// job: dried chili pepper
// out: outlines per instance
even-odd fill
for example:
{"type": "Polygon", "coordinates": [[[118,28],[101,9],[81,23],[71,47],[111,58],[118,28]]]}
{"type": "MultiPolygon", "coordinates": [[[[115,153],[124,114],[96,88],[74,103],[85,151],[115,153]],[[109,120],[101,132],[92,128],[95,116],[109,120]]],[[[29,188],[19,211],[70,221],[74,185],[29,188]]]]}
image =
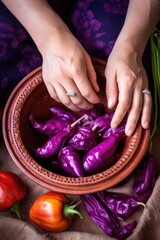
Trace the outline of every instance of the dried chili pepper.
{"type": "Polygon", "coordinates": [[[63,120],[57,117],[54,117],[45,121],[43,121],[39,122],[34,119],[33,114],[30,114],[29,119],[32,126],[35,130],[43,134],[48,135],[54,135],[56,134],[68,126],[69,122],[63,120]]]}
{"type": "Polygon", "coordinates": [[[134,197],[137,201],[141,202],[146,203],[150,196],[151,196],[156,180],[156,170],[155,165],[154,156],[150,154],[147,154],[143,159],[141,164],[138,168],[136,173],[135,174],[134,182],[133,184],[132,197],[134,197]]]}
{"type": "Polygon", "coordinates": [[[81,160],[79,155],[72,146],[67,146],[63,148],[62,148],[60,152],[59,153],[59,162],[61,167],[69,176],[78,177],[82,177],[83,175],[83,169],[81,160]]]}
{"type": "Polygon", "coordinates": [[[137,202],[133,197],[127,195],[122,193],[118,193],[105,191],[100,191],[102,192],[97,192],[96,194],[100,200],[107,208],[121,220],[124,220],[128,218],[138,209],[140,205],[143,205],[144,208],[146,206],[142,203],[137,202]]]}

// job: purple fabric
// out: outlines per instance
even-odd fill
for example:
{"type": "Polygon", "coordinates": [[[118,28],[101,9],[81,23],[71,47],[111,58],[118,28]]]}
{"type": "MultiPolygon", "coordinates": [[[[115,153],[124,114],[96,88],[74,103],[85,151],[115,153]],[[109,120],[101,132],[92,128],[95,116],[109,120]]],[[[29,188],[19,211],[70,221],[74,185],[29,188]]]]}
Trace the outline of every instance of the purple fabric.
{"type": "Polygon", "coordinates": [[[7,98],[13,89],[22,78],[27,74],[37,67],[41,65],[41,57],[37,50],[37,49],[32,40],[26,31],[22,26],[8,10],[0,0],[0,99],[4,102],[7,98]]]}
{"type": "Polygon", "coordinates": [[[75,0],[74,2],[70,20],[71,29],[74,34],[80,41],[85,48],[91,56],[100,58],[106,60],[112,49],[124,22],[128,6],[128,0],[98,0],[100,1],[94,0],[75,0]]]}

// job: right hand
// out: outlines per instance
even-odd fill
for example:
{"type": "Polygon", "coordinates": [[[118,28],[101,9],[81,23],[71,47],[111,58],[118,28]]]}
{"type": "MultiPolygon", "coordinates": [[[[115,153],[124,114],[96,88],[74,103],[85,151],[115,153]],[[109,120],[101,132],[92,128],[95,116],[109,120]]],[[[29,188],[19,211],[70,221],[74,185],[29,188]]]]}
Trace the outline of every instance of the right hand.
{"type": "Polygon", "coordinates": [[[41,48],[41,52],[43,60],[42,69],[42,73],[44,82],[46,86],[51,97],[57,101],[61,102],[69,108],[74,111],[78,111],[81,109],[88,109],[92,107],[92,105],[98,103],[100,99],[97,94],[99,87],[97,83],[95,70],[92,64],[91,59],[80,43],[76,39],[67,28],[64,27],[64,29],[57,30],[58,32],[55,37],[55,34],[51,35],[46,40],[41,48]],[[76,97],[70,97],[65,94],[68,92],[76,92],[76,97]]]}

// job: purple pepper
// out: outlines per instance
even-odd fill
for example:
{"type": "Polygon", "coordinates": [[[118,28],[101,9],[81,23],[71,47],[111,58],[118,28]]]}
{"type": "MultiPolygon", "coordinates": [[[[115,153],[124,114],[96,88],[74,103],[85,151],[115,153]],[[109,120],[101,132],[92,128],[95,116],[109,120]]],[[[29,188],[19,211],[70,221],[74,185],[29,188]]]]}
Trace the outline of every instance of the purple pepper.
{"type": "Polygon", "coordinates": [[[112,214],[97,198],[95,194],[87,194],[81,196],[82,202],[87,212],[90,217],[105,233],[111,237],[116,238],[114,239],[120,240],[127,237],[132,233],[134,228],[136,227],[137,223],[136,221],[131,222],[131,223],[120,226],[120,224],[116,215],[112,214]]]}
{"type": "Polygon", "coordinates": [[[42,146],[37,148],[36,151],[36,156],[37,156],[42,159],[46,158],[50,158],[51,157],[59,151],[61,147],[63,147],[64,144],[67,139],[73,134],[74,130],[74,129],[70,127],[70,125],[69,124],[67,128],[65,128],[56,135],[52,137],[42,146]]]}
{"type": "Polygon", "coordinates": [[[90,124],[91,128],[95,126],[95,125],[97,126],[96,131],[97,133],[102,134],[110,127],[110,124],[113,116],[113,112],[109,112],[111,113],[107,113],[99,117],[90,124]]]}
{"type": "Polygon", "coordinates": [[[72,146],[65,146],[67,147],[62,148],[60,152],[58,157],[61,168],[70,176],[77,177],[82,177],[83,175],[83,169],[81,160],[79,155],[72,146]]]}
{"type": "Polygon", "coordinates": [[[81,195],[82,202],[87,212],[93,221],[107,234],[111,237],[113,237],[116,231],[116,230],[120,228],[120,225],[118,220],[116,216],[111,213],[106,209],[105,208],[101,202],[97,200],[97,198],[92,194],[81,195]]]}
{"type": "Polygon", "coordinates": [[[116,152],[119,144],[122,139],[126,136],[124,129],[126,128],[122,128],[120,129],[114,130],[110,136],[106,139],[101,142],[93,148],[88,151],[86,155],[85,154],[82,160],[84,169],[87,174],[91,174],[96,173],[102,170],[104,170],[114,164],[116,157],[116,152]]]}
{"type": "Polygon", "coordinates": [[[130,236],[137,225],[137,223],[138,222],[134,221],[133,222],[126,224],[121,227],[115,232],[114,237],[115,239],[120,240],[130,236]]]}
{"type": "Polygon", "coordinates": [[[103,115],[103,113],[104,115],[106,111],[104,105],[101,103],[97,103],[99,104],[96,104],[92,107],[94,108],[89,109],[85,110],[87,109],[84,109],[79,112],[80,116],[86,115],[90,116],[93,120],[97,119],[98,117],[103,115]]]}
{"type": "Polygon", "coordinates": [[[88,126],[83,126],[78,128],[73,136],[71,137],[69,141],[69,145],[73,146],[76,149],[80,151],[87,151],[98,144],[99,139],[97,134],[95,130],[96,130],[96,127],[91,129],[90,126],[86,125],[88,126]]]}
{"type": "Polygon", "coordinates": [[[55,116],[59,117],[64,120],[66,120],[71,123],[76,121],[77,120],[77,116],[73,113],[69,111],[65,110],[61,108],[55,107],[50,107],[49,109],[54,115],[55,116]]]}
{"type": "Polygon", "coordinates": [[[63,129],[67,127],[69,123],[68,121],[61,120],[60,118],[56,117],[54,117],[48,120],[41,122],[36,121],[33,116],[34,115],[30,114],[29,119],[31,124],[34,129],[43,134],[48,135],[54,135],[61,131],[63,129]]]}
{"type": "Polygon", "coordinates": [[[143,204],[138,202],[132,197],[122,193],[118,193],[103,191],[99,192],[96,193],[96,194],[102,203],[114,214],[121,220],[124,220],[130,217],[139,207],[141,205],[146,206],[143,204]]]}
{"type": "Polygon", "coordinates": [[[154,156],[150,154],[147,154],[143,159],[141,165],[140,164],[135,175],[133,186],[132,195],[136,200],[141,202],[146,203],[150,196],[151,196],[156,180],[156,170],[155,165],[154,156]]]}
{"type": "Polygon", "coordinates": [[[86,116],[84,116],[80,118],[73,123],[68,125],[67,127],[63,129],[58,133],[54,136],[49,139],[43,146],[37,148],[35,153],[38,157],[42,159],[46,158],[50,158],[51,157],[55,154],[63,147],[66,140],[72,136],[74,132],[74,128],[77,123],[82,119],[86,116]]]}
{"type": "Polygon", "coordinates": [[[118,126],[117,128],[113,129],[110,127],[103,132],[102,139],[106,139],[107,138],[114,133],[119,132],[120,134],[120,132],[124,133],[125,127],[127,120],[127,114],[118,126]]]}

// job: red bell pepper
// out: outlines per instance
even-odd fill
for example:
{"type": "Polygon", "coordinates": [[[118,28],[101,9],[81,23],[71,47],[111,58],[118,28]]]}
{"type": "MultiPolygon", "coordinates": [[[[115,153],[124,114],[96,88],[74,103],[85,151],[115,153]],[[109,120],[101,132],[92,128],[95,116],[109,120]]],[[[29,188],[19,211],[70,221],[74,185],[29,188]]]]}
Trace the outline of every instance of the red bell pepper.
{"type": "Polygon", "coordinates": [[[23,199],[27,192],[27,188],[23,181],[21,180],[19,176],[12,172],[6,171],[0,171],[0,212],[4,212],[9,210],[16,213],[19,219],[21,218],[19,212],[19,201],[23,199]]]}

